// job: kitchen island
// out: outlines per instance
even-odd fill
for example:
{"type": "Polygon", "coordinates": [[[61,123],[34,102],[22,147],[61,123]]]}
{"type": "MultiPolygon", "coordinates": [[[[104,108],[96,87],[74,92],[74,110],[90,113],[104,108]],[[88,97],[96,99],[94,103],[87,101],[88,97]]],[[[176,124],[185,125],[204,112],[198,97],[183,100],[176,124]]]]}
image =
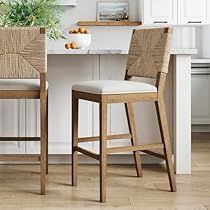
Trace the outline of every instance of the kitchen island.
{"type": "MultiPolygon", "coordinates": [[[[71,106],[70,101],[70,93],[72,84],[77,81],[97,79],[123,79],[126,61],[126,56],[129,51],[117,49],[86,49],[82,50],[48,49],[48,59],[49,91],[49,129],[50,153],[59,153],[63,154],[68,153],[68,146],[70,149],[70,141],[71,137],[70,132],[70,110],[71,106]]],[[[191,174],[191,56],[197,53],[197,49],[173,49],[171,59],[166,87],[165,99],[170,131],[174,152],[175,169],[177,174],[191,174]]],[[[135,105],[137,120],[136,118],[139,141],[158,141],[159,135],[156,123],[156,119],[151,117],[154,107],[147,104],[143,105],[135,105]]],[[[97,105],[81,101],[81,112],[83,117],[80,129],[80,135],[83,136],[97,135],[98,131],[98,120],[97,105]]],[[[113,133],[120,133],[127,129],[123,109],[118,105],[113,105],[109,110],[109,121],[108,132],[113,133]]],[[[98,151],[98,145],[95,141],[94,143],[86,143],[89,148],[98,151]]],[[[119,141],[111,142],[111,146],[123,144],[119,141]]]]}

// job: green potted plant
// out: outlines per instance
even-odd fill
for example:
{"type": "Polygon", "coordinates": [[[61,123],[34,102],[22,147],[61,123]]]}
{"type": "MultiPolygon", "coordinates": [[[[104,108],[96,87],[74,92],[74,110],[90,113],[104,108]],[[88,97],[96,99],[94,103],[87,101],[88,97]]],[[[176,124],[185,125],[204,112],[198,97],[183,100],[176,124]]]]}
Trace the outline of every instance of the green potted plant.
{"type": "Polygon", "coordinates": [[[48,37],[55,40],[61,38],[66,38],[62,34],[60,20],[62,12],[62,7],[58,6],[58,0],[0,0],[0,27],[8,27],[6,26],[14,27],[24,27],[41,26],[46,28],[47,34],[48,37]]]}

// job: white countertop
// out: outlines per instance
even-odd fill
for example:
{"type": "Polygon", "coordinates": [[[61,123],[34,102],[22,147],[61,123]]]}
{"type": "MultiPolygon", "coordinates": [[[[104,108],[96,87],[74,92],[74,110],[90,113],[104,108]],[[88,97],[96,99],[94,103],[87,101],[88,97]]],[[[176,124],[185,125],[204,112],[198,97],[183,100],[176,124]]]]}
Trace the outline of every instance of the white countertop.
{"type": "Polygon", "coordinates": [[[112,55],[116,54],[120,54],[124,55],[128,54],[128,52],[127,50],[113,49],[57,49],[53,50],[55,49],[50,49],[49,51],[48,49],[48,54],[53,55],[53,54],[64,55],[83,55],[90,54],[95,55],[100,54],[98,55],[108,54],[112,55]]]}
{"type": "MultiPolygon", "coordinates": [[[[128,51],[127,50],[117,49],[75,49],[71,50],[63,49],[49,49],[48,51],[48,55],[87,55],[85,54],[94,55],[127,55],[128,53],[128,51]]],[[[183,55],[181,54],[186,55],[197,54],[197,49],[173,49],[171,52],[171,54],[178,55],[178,54],[183,55]]]]}

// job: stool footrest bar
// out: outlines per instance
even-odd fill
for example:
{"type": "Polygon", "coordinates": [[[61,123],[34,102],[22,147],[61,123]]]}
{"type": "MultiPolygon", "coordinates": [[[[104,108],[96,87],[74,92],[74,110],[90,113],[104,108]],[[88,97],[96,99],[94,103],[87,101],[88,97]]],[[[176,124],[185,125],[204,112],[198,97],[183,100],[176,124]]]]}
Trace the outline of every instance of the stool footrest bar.
{"type": "Polygon", "coordinates": [[[87,150],[80,147],[74,147],[74,151],[76,151],[88,156],[97,160],[100,160],[100,155],[97,154],[87,150]]]}
{"type": "Polygon", "coordinates": [[[157,158],[164,159],[165,161],[165,156],[163,154],[159,154],[152,151],[147,150],[143,150],[141,151],[152,156],[159,157],[157,158]]]}
{"type": "Polygon", "coordinates": [[[154,149],[162,149],[164,148],[163,144],[159,143],[161,144],[150,144],[135,146],[127,146],[123,147],[109,148],[107,149],[107,153],[116,153],[125,152],[132,151],[130,152],[137,151],[147,150],[154,149]]]}
{"type": "MultiPolygon", "coordinates": [[[[123,139],[128,139],[132,137],[131,134],[118,134],[114,135],[109,135],[107,136],[107,140],[123,139]]],[[[94,136],[92,137],[87,137],[79,138],[78,141],[80,143],[84,142],[99,141],[100,137],[98,136],[94,136]]]]}

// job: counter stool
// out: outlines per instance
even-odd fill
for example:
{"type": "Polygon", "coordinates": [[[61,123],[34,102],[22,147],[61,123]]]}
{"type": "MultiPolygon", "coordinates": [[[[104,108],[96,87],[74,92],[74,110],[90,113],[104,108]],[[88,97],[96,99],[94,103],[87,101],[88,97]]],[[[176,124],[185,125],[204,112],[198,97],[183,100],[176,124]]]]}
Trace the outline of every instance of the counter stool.
{"type": "Polygon", "coordinates": [[[155,29],[148,29],[134,30],[133,33],[128,58],[126,72],[124,81],[103,80],[99,81],[86,81],[73,85],[72,90],[72,184],[73,186],[77,185],[78,151],[97,160],[100,162],[100,202],[106,202],[106,181],[107,159],[107,154],[114,153],[125,152],[129,151],[133,152],[137,174],[138,178],[142,176],[142,171],[139,150],[149,154],[166,160],[166,164],[167,168],[171,191],[176,192],[176,184],[172,159],[172,153],[171,148],[163,95],[166,77],[168,70],[170,55],[172,35],[172,28],[157,28],[155,29]],[[162,140],[162,143],[138,145],[137,140],[134,115],[132,103],[135,102],[142,102],[144,101],[155,102],[162,140]],[[96,137],[78,138],[78,111],[79,99],[95,102],[99,103],[100,115],[100,136],[96,137]],[[112,103],[124,103],[128,121],[129,129],[129,134],[107,135],[107,105],[112,103]],[[121,139],[124,138],[131,138],[131,146],[120,147],[116,148],[107,148],[107,140],[116,139],[121,139]],[[100,151],[98,155],[78,146],[80,142],[96,141],[99,140],[100,144],[100,151]],[[152,85],[140,82],[128,81],[133,77],[156,78],[156,85],[152,85]],[[155,149],[163,149],[164,155],[154,152],[155,149]]]}
{"type": "Polygon", "coordinates": [[[47,62],[45,40],[45,28],[27,27],[0,27],[0,99],[40,99],[40,137],[1,137],[0,141],[40,141],[41,147],[40,155],[0,155],[0,160],[6,161],[7,160],[33,160],[40,161],[40,167],[41,173],[40,177],[41,183],[41,195],[45,194],[45,177],[48,172],[48,140],[47,99],[48,95],[46,78],[47,68],[47,62]]]}

